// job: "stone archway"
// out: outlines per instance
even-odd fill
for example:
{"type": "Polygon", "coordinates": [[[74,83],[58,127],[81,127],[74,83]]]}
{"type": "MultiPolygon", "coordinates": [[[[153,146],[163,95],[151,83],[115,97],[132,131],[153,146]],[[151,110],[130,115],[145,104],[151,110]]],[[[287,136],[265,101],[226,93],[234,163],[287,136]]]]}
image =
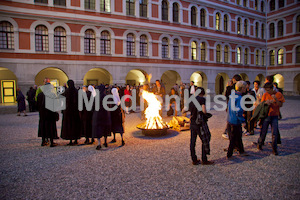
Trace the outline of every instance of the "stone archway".
{"type": "Polygon", "coordinates": [[[161,82],[164,86],[166,90],[167,95],[168,94],[173,86],[176,84],[180,85],[181,81],[181,77],[180,77],[179,73],[173,70],[169,70],[165,72],[164,72],[161,77],[161,82]]]}
{"type": "Polygon", "coordinates": [[[0,95],[0,102],[3,103],[14,103],[16,100],[17,79],[16,75],[13,72],[6,68],[2,67],[0,67],[0,84],[1,90],[0,95]]]}
{"type": "Polygon", "coordinates": [[[49,67],[42,70],[36,75],[35,80],[35,84],[39,86],[42,85],[44,85],[44,80],[45,78],[49,78],[51,83],[52,84],[56,87],[57,86],[62,86],[67,83],[68,79],[68,77],[65,72],[58,68],[53,67],[49,67]]]}
{"type": "Polygon", "coordinates": [[[259,74],[255,77],[255,81],[260,81],[260,87],[262,87],[265,79],[264,75],[260,74],[259,74]]]}
{"type": "Polygon", "coordinates": [[[86,73],[83,79],[83,84],[86,85],[94,85],[107,84],[112,85],[113,83],[112,75],[105,69],[101,68],[92,68],[86,73]]]}
{"type": "Polygon", "coordinates": [[[246,73],[243,73],[239,74],[242,78],[243,81],[249,81],[249,78],[247,74],[246,73]]]}
{"type": "Polygon", "coordinates": [[[293,91],[294,93],[298,95],[300,95],[300,73],[296,75],[293,81],[293,86],[294,84],[293,91]]]}
{"type": "Polygon", "coordinates": [[[127,75],[125,79],[125,83],[133,86],[136,85],[134,86],[142,85],[146,83],[148,83],[148,75],[144,70],[136,69],[132,69],[134,70],[130,70],[127,75]]]}
{"type": "Polygon", "coordinates": [[[217,95],[221,94],[225,94],[227,84],[229,80],[229,76],[225,73],[218,73],[215,80],[215,94],[217,95]]]}
{"type": "Polygon", "coordinates": [[[193,73],[190,78],[190,81],[194,81],[194,85],[198,87],[203,87],[206,91],[207,89],[207,77],[205,73],[201,71],[197,71],[193,73]]]}
{"type": "Polygon", "coordinates": [[[278,85],[278,87],[284,90],[284,78],[281,74],[277,74],[275,75],[274,76],[274,83],[275,81],[278,85]]]}

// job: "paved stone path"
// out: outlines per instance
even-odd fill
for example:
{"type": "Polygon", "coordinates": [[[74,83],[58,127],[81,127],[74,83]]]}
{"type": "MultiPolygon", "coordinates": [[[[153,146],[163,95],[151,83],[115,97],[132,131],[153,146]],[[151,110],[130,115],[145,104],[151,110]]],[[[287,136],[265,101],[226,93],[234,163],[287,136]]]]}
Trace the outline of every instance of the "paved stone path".
{"type": "MultiPolygon", "coordinates": [[[[0,199],[119,199],[273,199],[300,199],[300,100],[289,99],[284,105],[282,112],[283,118],[279,123],[282,140],[282,144],[279,148],[279,156],[271,155],[272,150],[270,145],[265,146],[263,152],[259,152],[252,143],[258,139],[258,129],[254,136],[243,137],[245,149],[251,156],[244,157],[234,154],[235,159],[230,161],[226,160],[226,153],[223,149],[228,147],[228,140],[222,139],[221,134],[225,127],[226,113],[211,110],[213,116],[209,121],[209,125],[212,135],[210,160],[216,161],[214,166],[192,166],[189,149],[190,131],[179,132],[169,130],[167,136],[159,138],[144,137],[135,125],[141,123],[138,112],[126,116],[126,122],[125,147],[120,147],[120,138],[117,134],[117,144],[109,144],[108,148],[104,148],[100,151],[95,150],[96,145],[65,146],[68,142],[61,139],[55,141],[60,145],[53,148],[40,146],[41,139],[37,137],[38,113],[29,113],[29,117],[18,117],[14,114],[4,114],[0,116],[0,199]]],[[[201,158],[201,141],[197,140],[196,154],[201,158]]],[[[271,135],[269,131],[266,141],[271,141],[271,135]]],[[[60,133],[61,121],[57,123],[59,133],[60,133]]],[[[171,121],[170,117],[164,117],[164,121],[171,121]]],[[[84,143],[84,137],[79,142],[84,143]]]]}

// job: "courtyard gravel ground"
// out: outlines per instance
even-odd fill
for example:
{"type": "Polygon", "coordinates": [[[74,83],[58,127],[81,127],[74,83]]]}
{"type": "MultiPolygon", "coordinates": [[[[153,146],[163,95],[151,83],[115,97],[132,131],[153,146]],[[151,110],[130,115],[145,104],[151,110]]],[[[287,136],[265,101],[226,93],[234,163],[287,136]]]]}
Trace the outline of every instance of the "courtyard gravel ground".
{"type": "MultiPolygon", "coordinates": [[[[60,145],[53,148],[40,146],[42,140],[37,137],[38,113],[29,113],[28,117],[18,117],[14,114],[0,114],[0,199],[121,199],[273,199],[300,199],[300,108],[299,99],[288,99],[281,110],[283,118],[279,123],[283,143],[279,147],[279,156],[274,156],[270,145],[264,146],[264,151],[259,152],[252,143],[258,139],[259,133],[257,128],[254,136],[243,137],[244,149],[251,155],[247,157],[241,157],[235,153],[233,160],[226,160],[226,153],[223,149],[228,147],[229,141],[222,138],[221,134],[224,130],[226,121],[226,113],[212,110],[213,117],[208,122],[212,135],[210,160],[216,161],[214,166],[192,165],[189,151],[190,131],[177,132],[170,129],[165,137],[145,137],[135,126],[142,122],[139,118],[140,113],[133,113],[126,116],[125,146],[121,147],[120,138],[117,134],[117,142],[99,151],[95,150],[96,145],[65,146],[69,142],[61,139],[55,141],[60,145]]],[[[201,142],[198,138],[196,149],[198,157],[201,157],[201,142]]],[[[61,118],[57,124],[59,136],[61,128],[61,118]]],[[[266,141],[271,141],[270,129],[266,141]]],[[[170,121],[172,117],[164,117],[164,121],[170,121]]],[[[80,144],[85,141],[82,137],[80,144]]]]}

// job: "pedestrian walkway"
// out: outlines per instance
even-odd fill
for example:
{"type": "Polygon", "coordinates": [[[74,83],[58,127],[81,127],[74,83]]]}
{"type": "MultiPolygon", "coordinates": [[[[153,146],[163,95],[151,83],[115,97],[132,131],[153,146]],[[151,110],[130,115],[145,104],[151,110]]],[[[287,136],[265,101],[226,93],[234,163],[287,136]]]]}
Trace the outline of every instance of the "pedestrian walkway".
{"type": "MultiPolygon", "coordinates": [[[[212,110],[213,117],[208,122],[212,135],[210,160],[216,161],[214,166],[192,165],[189,151],[190,131],[177,132],[170,129],[165,137],[145,137],[135,126],[141,122],[139,113],[133,113],[126,115],[125,130],[125,146],[121,147],[120,135],[117,135],[117,142],[97,152],[96,145],[65,146],[69,142],[61,139],[55,141],[60,145],[53,148],[40,146],[42,140],[37,137],[38,113],[28,113],[29,117],[17,117],[16,113],[0,115],[0,199],[273,199],[300,199],[300,193],[300,164],[300,113],[299,100],[287,100],[282,109],[283,120],[278,121],[283,143],[279,147],[279,156],[271,155],[272,149],[270,145],[266,145],[263,152],[258,151],[252,142],[257,140],[259,131],[257,128],[254,136],[243,137],[244,149],[251,155],[247,157],[241,157],[234,153],[234,160],[227,161],[224,149],[228,147],[228,140],[223,139],[221,135],[224,130],[226,121],[226,113],[212,110]]],[[[197,140],[196,149],[197,155],[201,156],[201,141],[197,140]]],[[[57,124],[59,136],[61,128],[61,117],[57,124]]],[[[266,141],[271,141],[271,135],[269,130],[266,141]]],[[[169,122],[173,117],[164,117],[164,121],[169,122]]],[[[84,137],[78,143],[84,143],[84,137]]]]}

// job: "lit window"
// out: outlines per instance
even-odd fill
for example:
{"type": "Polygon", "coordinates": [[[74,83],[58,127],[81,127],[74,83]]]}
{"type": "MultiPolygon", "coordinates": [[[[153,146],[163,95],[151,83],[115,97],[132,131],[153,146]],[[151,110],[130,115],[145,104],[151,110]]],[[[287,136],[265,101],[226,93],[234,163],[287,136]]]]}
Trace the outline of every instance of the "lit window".
{"type": "Polygon", "coordinates": [[[241,64],[241,49],[239,46],[237,49],[237,63],[240,64],[241,64]]]}
{"type": "Polygon", "coordinates": [[[247,0],[243,0],[243,6],[246,7],[247,7],[247,0]]]}
{"type": "Polygon", "coordinates": [[[105,12],[111,12],[111,4],[110,0],[100,0],[100,11],[105,12]]]}
{"type": "Polygon", "coordinates": [[[224,48],[224,61],[225,63],[229,63],[229,47],[226,45],[224,48]]]}
{"type": "Polygon", "coordinates": [[[237,23],[237,33],[240,34],[241,34],[241,18],[238,18],[237,23]]]}
{"type": "Polygon", "coordinates": [[[259,59],[260,55],[259,54],[259,50],[256,50],[256,65],[259,65],[259,59]]]}
{"type": "Polygon", "coordinates": [[[203,42],[201,44],[201,48],[200,46],[201,50],[201,61],[206,61],[206,44],[207,43],[203,42]]]}
{"type": "Polygon", "coordinates": [[[191,44],[191,56],[192,60],[197,60],[197,44],[194,40],[191,44]]]}
{"type": "Polygon", "coordinates": [[[216,30],[220,30],[220,13],[216,13],[216,30]]]}
{"type": "Polygon", "coordinates": [[[246,48],[244,52],[244,64],[247,65],[248,63],[248,49],[246,48]]]}
{"type": "Polygon", "coordinates": [[[216,47],[216,62],[221,62],[221,46],[218,44],[216,47]]]}
{"type": "Polygon", "coordinates": [[[279,49],[278,54],[278,65],[282,65],[283,64],[284,56],[284,50],[283,49],[279,49]]]}
{"type": "Polygon", "coordinates": [[[270,65],[273,65],[271,66],[275,65],[275,51],[273,50],[272,49],[269,53],[270,58],[269,63],[270,61],[270,65]]]}

